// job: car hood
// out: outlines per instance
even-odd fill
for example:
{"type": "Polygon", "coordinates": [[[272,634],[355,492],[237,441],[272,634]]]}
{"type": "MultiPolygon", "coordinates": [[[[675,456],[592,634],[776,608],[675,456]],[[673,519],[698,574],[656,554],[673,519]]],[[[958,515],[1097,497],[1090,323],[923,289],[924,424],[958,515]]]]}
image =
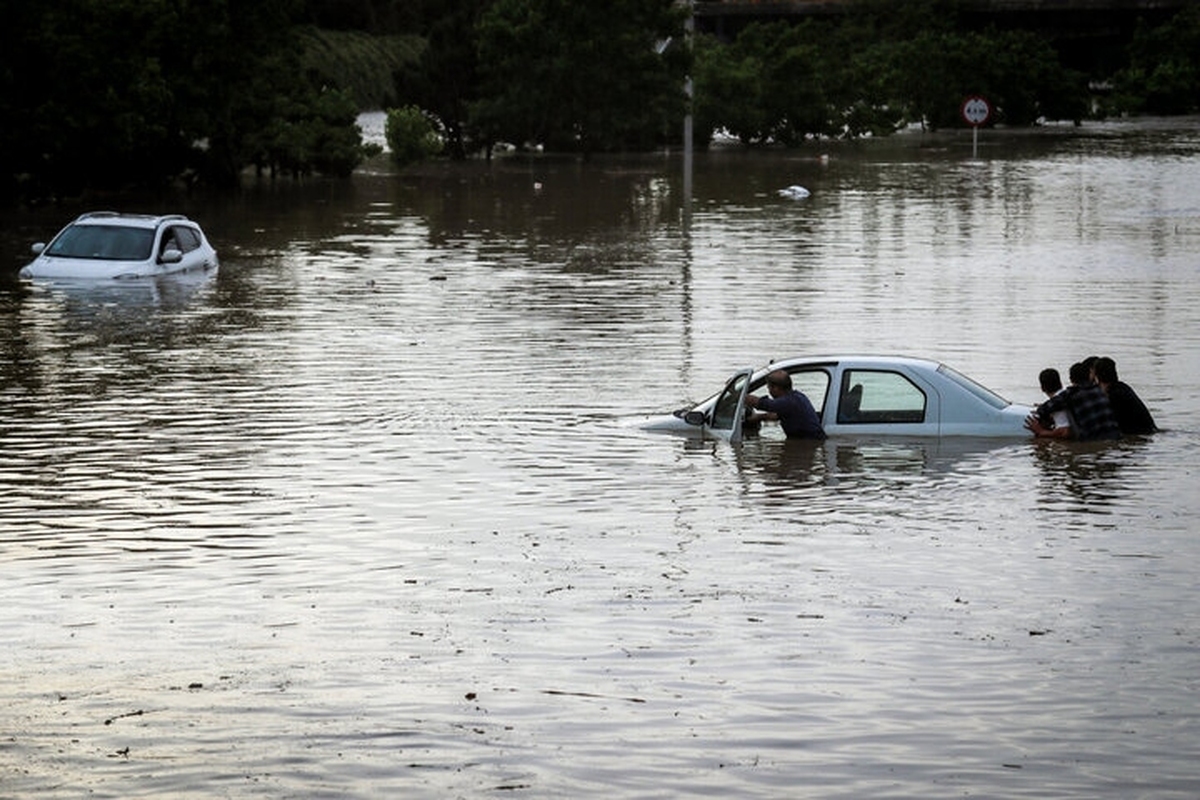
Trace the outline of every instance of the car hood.
{"type": "Polygon", "coordinates": [[[690,409],[683,409],[673,413],[656,415],[640,420],[636,426],[642,430],[664,432],[694,433],[699,434],[703,429],[699,426],[690,424],[683,419],[683,414],[690,409]]]}
{"type": "Polygon", "coordinates": [[[161,274],[165,271],[152,260],[142,261],[129,261],[69,258],[40,255],[20,270],[19,275],[23,278],[113,279],[139,277],[161,274]]]}

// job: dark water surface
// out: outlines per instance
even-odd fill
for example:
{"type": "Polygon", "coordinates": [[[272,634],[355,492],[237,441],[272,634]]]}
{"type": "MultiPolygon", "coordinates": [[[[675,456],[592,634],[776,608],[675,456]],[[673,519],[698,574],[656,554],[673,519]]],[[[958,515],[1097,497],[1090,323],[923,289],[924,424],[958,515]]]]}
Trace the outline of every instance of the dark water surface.
{"type": "Polygon", "coordinates": [[[424,168],[398,175],[381,159],[344,184],[314,183],[176,203],[203,223],[223,258],[217,275],[105,287],[19,284],[13,277],[31,241],[49,236],[80,208],[4,214],[0,237],[7,266],[0,280],[0,631],[0,797],[862,797],[1193,798],[1200,788],[1200,120],[983,134],[974,160],[968,135],[835,146],[797,153],[716,152],[697,156],[693,202],[685,209],[677,156],[575,162],[544,157],[424,168]],[[937,356],[1015,400],[1037,402],[1037,371],[1106,353],[1151,407],[1164,433],[1111,445],[850,441],[795,447],[770,434],[735,447],[641,433],[636,419],[709,394],[735,368],[787,355],[847,350],[937,356]],[[798,203],[776,196],[789,183],[813,191],[798,203]]]}

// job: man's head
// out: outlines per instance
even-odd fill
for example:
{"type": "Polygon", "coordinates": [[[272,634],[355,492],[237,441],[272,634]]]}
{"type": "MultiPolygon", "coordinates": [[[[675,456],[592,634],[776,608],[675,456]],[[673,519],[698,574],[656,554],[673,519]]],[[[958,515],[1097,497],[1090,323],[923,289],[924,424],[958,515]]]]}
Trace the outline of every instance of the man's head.
{"type": "Polygon", "coordinates": [[[1106,385],[1119,381],[1114,359],[1107,357],[1100,357],[1093,363],[1093,374],[1097,382],[1106,385]]]}
{"type": "Polygon", "coordinates": [[[783,370],[775,370],[768,374],[767,379],[767,384],[768,390],[773,396],[777,394],[784,394],[788,392],[792,389],[792,382],[790,374],[783,370]]]}
{"type": "Polygon", "coordinates": [[[1048,395],[1053,395],[1062,389],[1061,377],[1057,369],[1053,368],[1045,368],[1039,374],[1039,381],[1042,391],[1048,395]]]}
{"type": "Polygon", "coordinates": [[[1071,365],[1069,372],[1069,376],[1071,384],[1077,386],[1085,386],[1092,383],[1091,372],[1088,364],[1084,362],[1078,362],[1071,365]]]}

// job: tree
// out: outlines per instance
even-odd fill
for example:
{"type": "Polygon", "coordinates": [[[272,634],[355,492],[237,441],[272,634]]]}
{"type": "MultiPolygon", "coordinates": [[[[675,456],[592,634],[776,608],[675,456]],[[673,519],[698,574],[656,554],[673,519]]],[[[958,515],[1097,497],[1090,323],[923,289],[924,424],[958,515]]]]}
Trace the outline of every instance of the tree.
{"type": "Polygon", "coordinates": [[[1040,37],[1027,31],[987,31],[975,46],[987,48],[980,67],[1004,124],[1021,126],[1037,124],[1041,119],[1081,121],[1088,112],[1086,77],[1063,67],[1052,47],[1040,37]]]}
{"type": "Polygon", "coordinates": [[[4,44],[14,47],[2,56],[0,105],[7,122],[0,129],[0,155],[7,198],[76,194],[91,189],[153,184],[183,177],[233,185],[247,165],[288,162],[296,172],[319,170],[345,175],[362,156],[355,120],[356,107],[321,85],[320,78],[302,68],[293,24],[299,0],[192,0],[186,4],[164,0],[13,0],[2,5],[4,44]]]}
{"type": "Polygon", "coordinates": [[[833,114],[825,89],[834,73],[824,58],[816,25],[807,22],[797,25],[750,26],[737,41],[749,38],[749,50],[756,54],[763,75],[760,100],[766,112],[766,136],[771,140],[789,146],[797,145],[810,135],[823,135],[834,132],[831,122],[833,114]]]}
{"type": "Polygon", "coordinates": [[[403,166],[423,160],[435,155],[442,150],[442,142],[432,122],[415,105],[402,108],[388,110],[385,129],[385,134],[391,153],[392,161],[398,165],[403,166]]]}
{"type": "Polygon", "coordinates": [[[612,0],[607,3],[581,3],[574,0],[497,0],[483,15],[478,26],[481,85],[480,99],[472,107],[472,118],[488,139],[541,143],[552,149],[587,151],[648,147],[677,131],[684,109],[683,85],[689,58],[685,47],[668,45],[683,40],[686,10],[673,0],[612,0]]]}
{"type": "Polygon", "coordinates": [[[361,130],[357,124],[357,107],[347,92],[326,88],[309,96],[280,96],[273,105],[271,114],[265,126],[247,136],[246,146],[258,171],[269,170],[272,176],[284,174],[299,178],[315,172],[337,177],[347,177],[362,160],[368,149],[362,143],[361,130]]]}
{"type": "Polygon", "coordinates": [[[1200,110],[1200,7],[1193,4],[1183,9],[1169,22],[1154,29],[1143,23],[1138,26],[1131,45],[1129,66],[1116,75],[1117,103],[1119,110],[1157,114],[1186,114],[1200,110]]]}
{"type": "Polygon", "coordinates": [[[723,130],[746,144],[765,141],[769,127],[762,97],[762,65],[757,57],[743,53],[740,48],[721,44],[715,37],[701,36],[696,39],[695,48],[696,56],[694,73],[695,113],[694,123],[698,140],[708,140],[713,130],[723,130]]]}
{"type": "Polygon", "coordinates": [[[1086,87],[1083,77],[1065,70],[1051,47],[1034,34],[1018,31],[1001,32],[991,30],[981,33],[950,31],[925,33],[899,45],[892,53],[893,94],[907,111],[909,118],[935,129],[960,125],[959,110],[963,98],[977,93],[987,96],[997,108],[997,120],[1012,125],[1030,125],[1042,118],[1081,120],[1086,110],[1086,87]]]}
{"type": "Polygon", "coordinates": [[[414,70],[427,49],[425,39],[415,35],[374,35],[359,31],[341,31],[317,28],[305,25],[296,27],[296,38],[301,45],[300,63],[309,83],[317,87],[335,88],[348,92],[359,109],[382,109],[398,103],[396,76],[414,70]]]}
{"type": "Polygon", "coordinates": [[[451,157],[460,159],[465,157],[472,140],[478,137],[471,124],[470,107],[479,95],[477,28],[481,16],[492,0],[446,0],[439,15],[431,23],[426,32],[427,42],[417,69],[397,72],[395,82],[400,93],[437,117],[445,134],[445,147],[451,157]]]}
{"type": "Polygon", "coordinates": [[[67,0],[43,5],[19,4],[4,13],[17,15],[24,40],[15,55],[8,56],[6,74],[8,104],[1,149],[14,158],[13,170],[27,175],[29,182],[54,193],[75,193],[90,183],[139,182],[155,179],[159,163],[181,168],[188,147],[180,132],[181,114],[175,95],[165,37],[177,18],[173,8],[163,2],[132,0],[67,0]]]}

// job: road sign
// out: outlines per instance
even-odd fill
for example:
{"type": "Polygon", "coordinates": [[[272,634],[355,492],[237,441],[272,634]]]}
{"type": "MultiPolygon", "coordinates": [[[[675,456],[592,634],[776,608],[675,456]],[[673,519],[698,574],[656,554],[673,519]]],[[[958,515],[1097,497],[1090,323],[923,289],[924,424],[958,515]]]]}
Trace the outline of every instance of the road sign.
{"type": "Polygon", "coordinates": [[[970,96],[964,100],[961,109],[961,113],[962,117],[966,123],[974,127],[978,127],[983,125],[987,122],[991,115],[991,110],[990,105],[986,99],[981,96],[970,96]]]}

